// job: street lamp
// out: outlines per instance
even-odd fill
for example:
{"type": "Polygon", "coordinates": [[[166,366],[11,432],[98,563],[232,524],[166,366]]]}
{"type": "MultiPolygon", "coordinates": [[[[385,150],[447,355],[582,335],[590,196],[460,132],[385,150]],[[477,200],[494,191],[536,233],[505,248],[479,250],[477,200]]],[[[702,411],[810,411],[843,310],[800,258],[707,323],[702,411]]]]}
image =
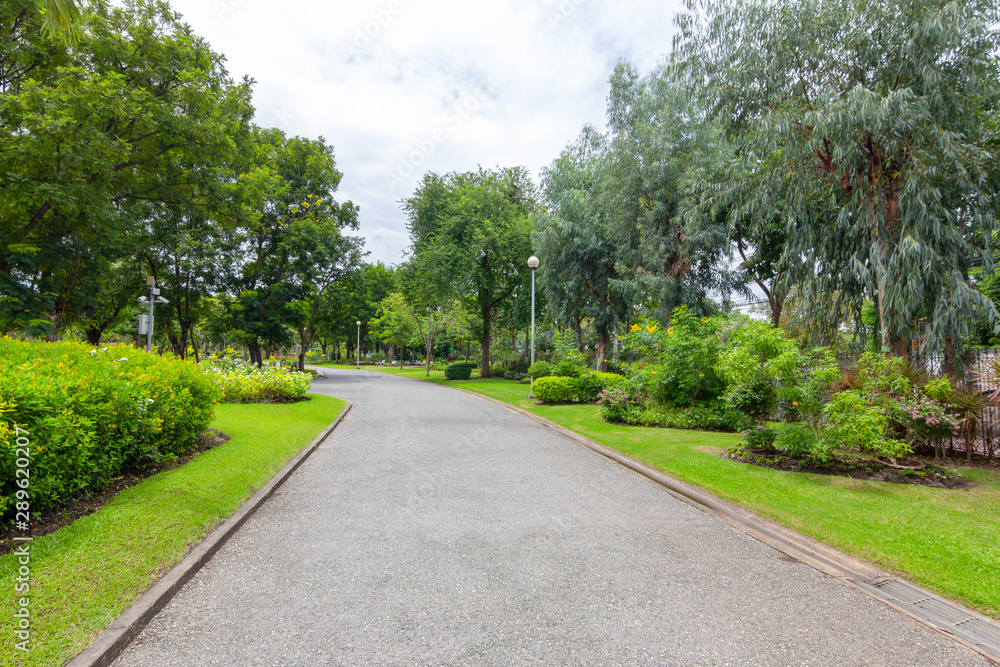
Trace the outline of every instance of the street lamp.
{"type": "Polygon", "coordinates": [[[357,369],[360,370],[360,327],[361,323],[359,319],[357,322],[356,320],[357,330],[357,369]]]}
{"type": "MultiPolygon", "coordinates": [[[[539,259],[533,255],[527,259],[527,263],[531,271],[531,352],[530,357],[531,365],[535,364],[535,271],[539,265],[539,259]]],[[[528,398],[533,398],[533,374],[529,381],[529,393],[528,398]]]]}
{"type": "Polygon", "coordinates": [[[147,283],[149,294],[138,298],[139,302],[144,303],[148,302],[149,306],[148,315],[139,315],[138,332],[140,335],[145,334],[147,339],[146,344],[146,350],[148,354],[151,350],[152,338],[154,319],[154,303],[160,303],[165,304],[170,302],[160,295],[160,289],[156,287],[155,277],[151,276],[147,276],[147,283]]]}

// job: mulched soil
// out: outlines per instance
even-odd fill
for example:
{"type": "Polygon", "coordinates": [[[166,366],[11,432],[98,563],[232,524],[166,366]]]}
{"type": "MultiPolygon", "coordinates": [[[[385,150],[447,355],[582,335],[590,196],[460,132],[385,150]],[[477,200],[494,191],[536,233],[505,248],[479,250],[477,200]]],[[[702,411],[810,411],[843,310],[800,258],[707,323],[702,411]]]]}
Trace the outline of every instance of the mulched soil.
{"type": "MultiPolygon", "coordinates": [[[[88,494],[80,493],[66,500],[64,506],[46,511],[31,513],[30,532],[31,536],[38,537],[49,534],[81,517],[91,514],[99,509],[116,496],[120,492],[158,473],[172,469],[184,464],[199,454],[226,442],[232,438],[219,430],[211,428],[202,433],[198,445],[190,451],[166,463],[126,474],[114,479],[108,488],[100,492],[88,494]]],[[[21,531],[15,531],[12,520],[0,526],[0,555],[9,553],[14,547],[13,537],[26,535],[21,531]]]]}
{"type": "MultiPolygon", "coordinates": [[[[974,482],[953,473],[928,459],[912,458],[900,463],[907,466],[924,466],[919,470],[893,467],[877,460],[833,457],[825,463],[799,460],[771,451],[754,451],[750,452],[730,452],[727,457],[733,460],[778,470],[849,477],[857,479],[926,486],[938,488],[959,489],[975,486],[974,482]]],[[[972,466],[995,470],[998,466],[995,462],[975,459],[972,466]]],[[[967,466],[964,459],[956,465],[967,466]]]]}

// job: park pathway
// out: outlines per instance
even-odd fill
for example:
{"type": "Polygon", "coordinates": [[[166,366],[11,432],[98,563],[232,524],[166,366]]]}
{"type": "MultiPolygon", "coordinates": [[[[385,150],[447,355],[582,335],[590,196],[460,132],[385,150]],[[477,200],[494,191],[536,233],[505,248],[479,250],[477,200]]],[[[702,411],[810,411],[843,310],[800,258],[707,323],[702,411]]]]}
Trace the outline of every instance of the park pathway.
{"type": "Polygon", "coordinates": [[[337,429],[148,626],[115,664],[120,666],[371,665],[988,665],[987,661],[806,565],[783,560],[780,553],[666,493],[662,488],[494,404],[448,388],[378,373],[331,371],[312,390],[353,400],[354,407],[337,429]]]}

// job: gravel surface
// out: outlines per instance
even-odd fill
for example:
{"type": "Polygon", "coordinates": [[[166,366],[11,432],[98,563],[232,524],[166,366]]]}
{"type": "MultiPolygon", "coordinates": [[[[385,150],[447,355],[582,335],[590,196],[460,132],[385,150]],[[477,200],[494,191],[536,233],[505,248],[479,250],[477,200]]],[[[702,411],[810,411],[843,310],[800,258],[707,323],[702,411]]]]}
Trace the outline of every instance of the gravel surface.
{"type": "Polygon", "coordinates": [[[458,391],[378,373],[330,370],[312,389],[354,401],[354,407],[334,433],[141,633],[115,666],[268,665],[906,665],[989,665],[987,661],[865,596],[676,499],[652,483],[500,407],[458,391]]]}

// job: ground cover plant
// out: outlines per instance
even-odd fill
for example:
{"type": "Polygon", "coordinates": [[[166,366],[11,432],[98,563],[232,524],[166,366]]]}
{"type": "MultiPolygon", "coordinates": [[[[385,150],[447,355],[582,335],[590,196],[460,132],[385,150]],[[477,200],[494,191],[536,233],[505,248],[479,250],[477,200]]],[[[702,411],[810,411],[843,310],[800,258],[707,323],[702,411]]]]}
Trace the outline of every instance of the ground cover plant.
{"type": "Polygon", "coordinates": [[[732,460],[725,453],[739,442],[735,434],[642,427],[609,423],[601,418],[598,406],[582,404],[546,405],[528,399],[524,386],[505,380],[473,380],[462,384],[462,388],[501,400],[555,422],[640,461],[837,548],[1000,619],[1000,548],[995,537],[1000,531],[1000,471],[995,469],[959,467],[950,462],[941,467],[951,476],[965,480],[964,488],[938,488],[909,484],[896,484],[834,475],[776,470],[732,460]]]}
{"type": "MultiPolygon", "coordinates": [[[[32,633],[30,654],[15,651],[12,639],[0,646],[0,665],[62,665],[91,643],[101,631],[207,534],[232,513],[332,421],[345,403],[329,397],[312,396],[310,401],[273,405],[219,405],[212,425],[232,436],[231,441],[198,455],[188,463],[148,479],[124,491],[98,511],[31,543],[31,571],[30,588],[32,633]]],[[[15,610],[14,576],[18,568],[15,554],[0,556],[0,606],[15,610]]],[[[0,635],[13,638],[13,619],[9,614],[0,620],[0,635]]]]}
{"type": "Polygon", "coordinates": [[[39,344],[2,337],[0,347],[0,514],[10,515],[15,502],[28,502],[34,512],[58,505],[61,499],[75,493],[100,490],[123,471],[161,462],[193,448],[212,418],[214,405],[221,393],[210,379],[194,364],[149,354],[130,346],[118,345],[99,348],[73,342],[39,344]],[[19,485],[14,473],[17,459],[28,459],[29,480],[19,485]],[[30,442],[29,448],[20,447],[18,443],[30,442]]]}

